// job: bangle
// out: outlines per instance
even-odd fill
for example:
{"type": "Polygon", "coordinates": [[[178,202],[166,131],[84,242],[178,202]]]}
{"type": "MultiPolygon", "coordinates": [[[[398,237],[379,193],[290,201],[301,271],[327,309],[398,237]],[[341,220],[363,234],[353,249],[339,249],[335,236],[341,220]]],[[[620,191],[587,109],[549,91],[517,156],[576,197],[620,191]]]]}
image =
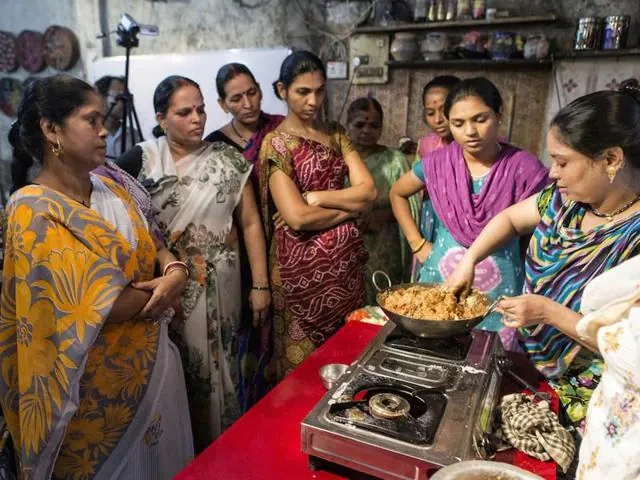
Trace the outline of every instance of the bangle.
{"type": "Polygon", "coordinates": [[[426,239],[423,238],[422,240],[416,248],[412,248],[412,253],[415,254],[419,252],[424,246],[426,242],[426,239]]]}
{"type": "Polygon", "coordinates": [[[263,291],[269,291],[270,289],[270,287],[268,286],[252,286],[252,290],[263,291]]]}
{"type": "Polygon", "coordinates": [[[173,270],[177,268],[181,269],[186,275],[188,279],[190,275],[190,272],[187,264],[183,262],[179,261],[172,261],[167,264],[164,268],[163,272],[163,276],[165,276],[173,270]]]}

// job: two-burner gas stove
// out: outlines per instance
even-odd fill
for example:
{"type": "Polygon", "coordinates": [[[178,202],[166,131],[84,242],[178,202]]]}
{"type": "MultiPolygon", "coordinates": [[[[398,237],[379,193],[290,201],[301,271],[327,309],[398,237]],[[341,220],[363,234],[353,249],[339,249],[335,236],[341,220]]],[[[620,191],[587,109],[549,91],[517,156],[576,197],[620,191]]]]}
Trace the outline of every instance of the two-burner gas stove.
{"type": "Polygon", "coordinates": [[[477,330],[461,336],[441,339],[422,339],[403,332],[390,321],[345,374],[302,421],[302,450],[309,455],[311,468],[321,468],[327,462],[337,464],[384,479],[426,479],[439,468],[459,461],[485,457],[491,453],[488,438],[491,429],[493,414],[499,398],[502,375],[495,359],[504,356],[498,334],[477,330]]]}

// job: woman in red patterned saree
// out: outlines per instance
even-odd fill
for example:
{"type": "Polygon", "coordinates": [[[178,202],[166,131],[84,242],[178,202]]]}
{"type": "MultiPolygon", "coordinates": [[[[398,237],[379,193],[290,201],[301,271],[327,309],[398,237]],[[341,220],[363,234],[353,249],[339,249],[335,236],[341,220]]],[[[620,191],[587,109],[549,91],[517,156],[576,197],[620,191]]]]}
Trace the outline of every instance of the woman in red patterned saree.
{"type": "Polygon", "coordinates": [[[341,326],[346,315],[364,304],[364,266],[367,258],[361,234],[354,220],[362,212],[368,209],[376,197],[375,184],[366,167],[344,133],[339,128],[327,128],[317,124],[315,118],[325,96],[326,73],[322,62],[310,52],[299,51],[290,55],[283,63],[278,81],[274,83],[276,94],[288,104],[288,116],[277,129],[266,136],[261,149],[259,163],[259,180],[265,228],[269,242],[269,262],[274,313],[273,328],[274,352],[271,364],[274,382],[282,379],[341,326]],[[343,189],[348,174],[351,187],[343,189]]]}

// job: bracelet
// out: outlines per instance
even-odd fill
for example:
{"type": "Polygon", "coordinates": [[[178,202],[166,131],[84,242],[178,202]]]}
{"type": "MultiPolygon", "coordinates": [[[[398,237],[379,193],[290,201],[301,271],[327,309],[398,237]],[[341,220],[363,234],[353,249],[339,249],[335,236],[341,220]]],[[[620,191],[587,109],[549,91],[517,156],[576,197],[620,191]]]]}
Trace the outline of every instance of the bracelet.
{"type": "Polygon", "coordinates": [[[179,261],[172,261],[167,264],[164,268],[163,272],[163,276],[166,276],[169,272],[178,268],[184,271],[188,279],[190,275],[190,273],[189,268],[187,264],[183,262],[179,261]]]}
{"type": "Polygon", "coordinates": [[[426,242],[426,238],[425,240],[424,237],[418,246],[418,247],[414,249],[412,247],[412,253],[415,254],[419,252],[424,246],[426,242]]]}
{"type": "Polygon", "coordinates": [[[264,287],[258,286],[251,286],[252,290],[261,291],[269,291],[270,289],[270,287],[268,286],[264,287]]]}

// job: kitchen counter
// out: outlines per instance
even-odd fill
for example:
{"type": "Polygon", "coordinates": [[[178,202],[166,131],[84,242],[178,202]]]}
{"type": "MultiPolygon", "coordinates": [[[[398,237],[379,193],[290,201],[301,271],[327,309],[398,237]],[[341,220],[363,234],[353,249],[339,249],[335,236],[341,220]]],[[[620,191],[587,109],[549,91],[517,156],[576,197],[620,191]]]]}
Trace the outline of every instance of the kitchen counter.
{"type": "MultiPolygon", "coordinates": [[[[289,480],[308,480],[367,479],[372,478],[349,470],[338,469],[331,473],[324,471],[313,471],[309,469],[307,456],[301,452],[300,423],[326,392],[318,374],[320,367],[328,363],[352,363],[379,331],[379,326],[356,322],[350,322],[338,332],[213,443],[177,476],[175,480],[289,480]]],[[[555,464],[551,462],[540,462],[520,452],[509,451],[499,454],[498,460],[510,463],[534,472],[548,480],[555,480],[555,464]]],[[[514,355],[515,371],[534,385],[539,385],[541,391],[550,391],[548,385],[543,382],[524,357],[514,355]]],[[[505,377],[503,381],[503,393],[513,393],[522,389],[505,377]]]]}

